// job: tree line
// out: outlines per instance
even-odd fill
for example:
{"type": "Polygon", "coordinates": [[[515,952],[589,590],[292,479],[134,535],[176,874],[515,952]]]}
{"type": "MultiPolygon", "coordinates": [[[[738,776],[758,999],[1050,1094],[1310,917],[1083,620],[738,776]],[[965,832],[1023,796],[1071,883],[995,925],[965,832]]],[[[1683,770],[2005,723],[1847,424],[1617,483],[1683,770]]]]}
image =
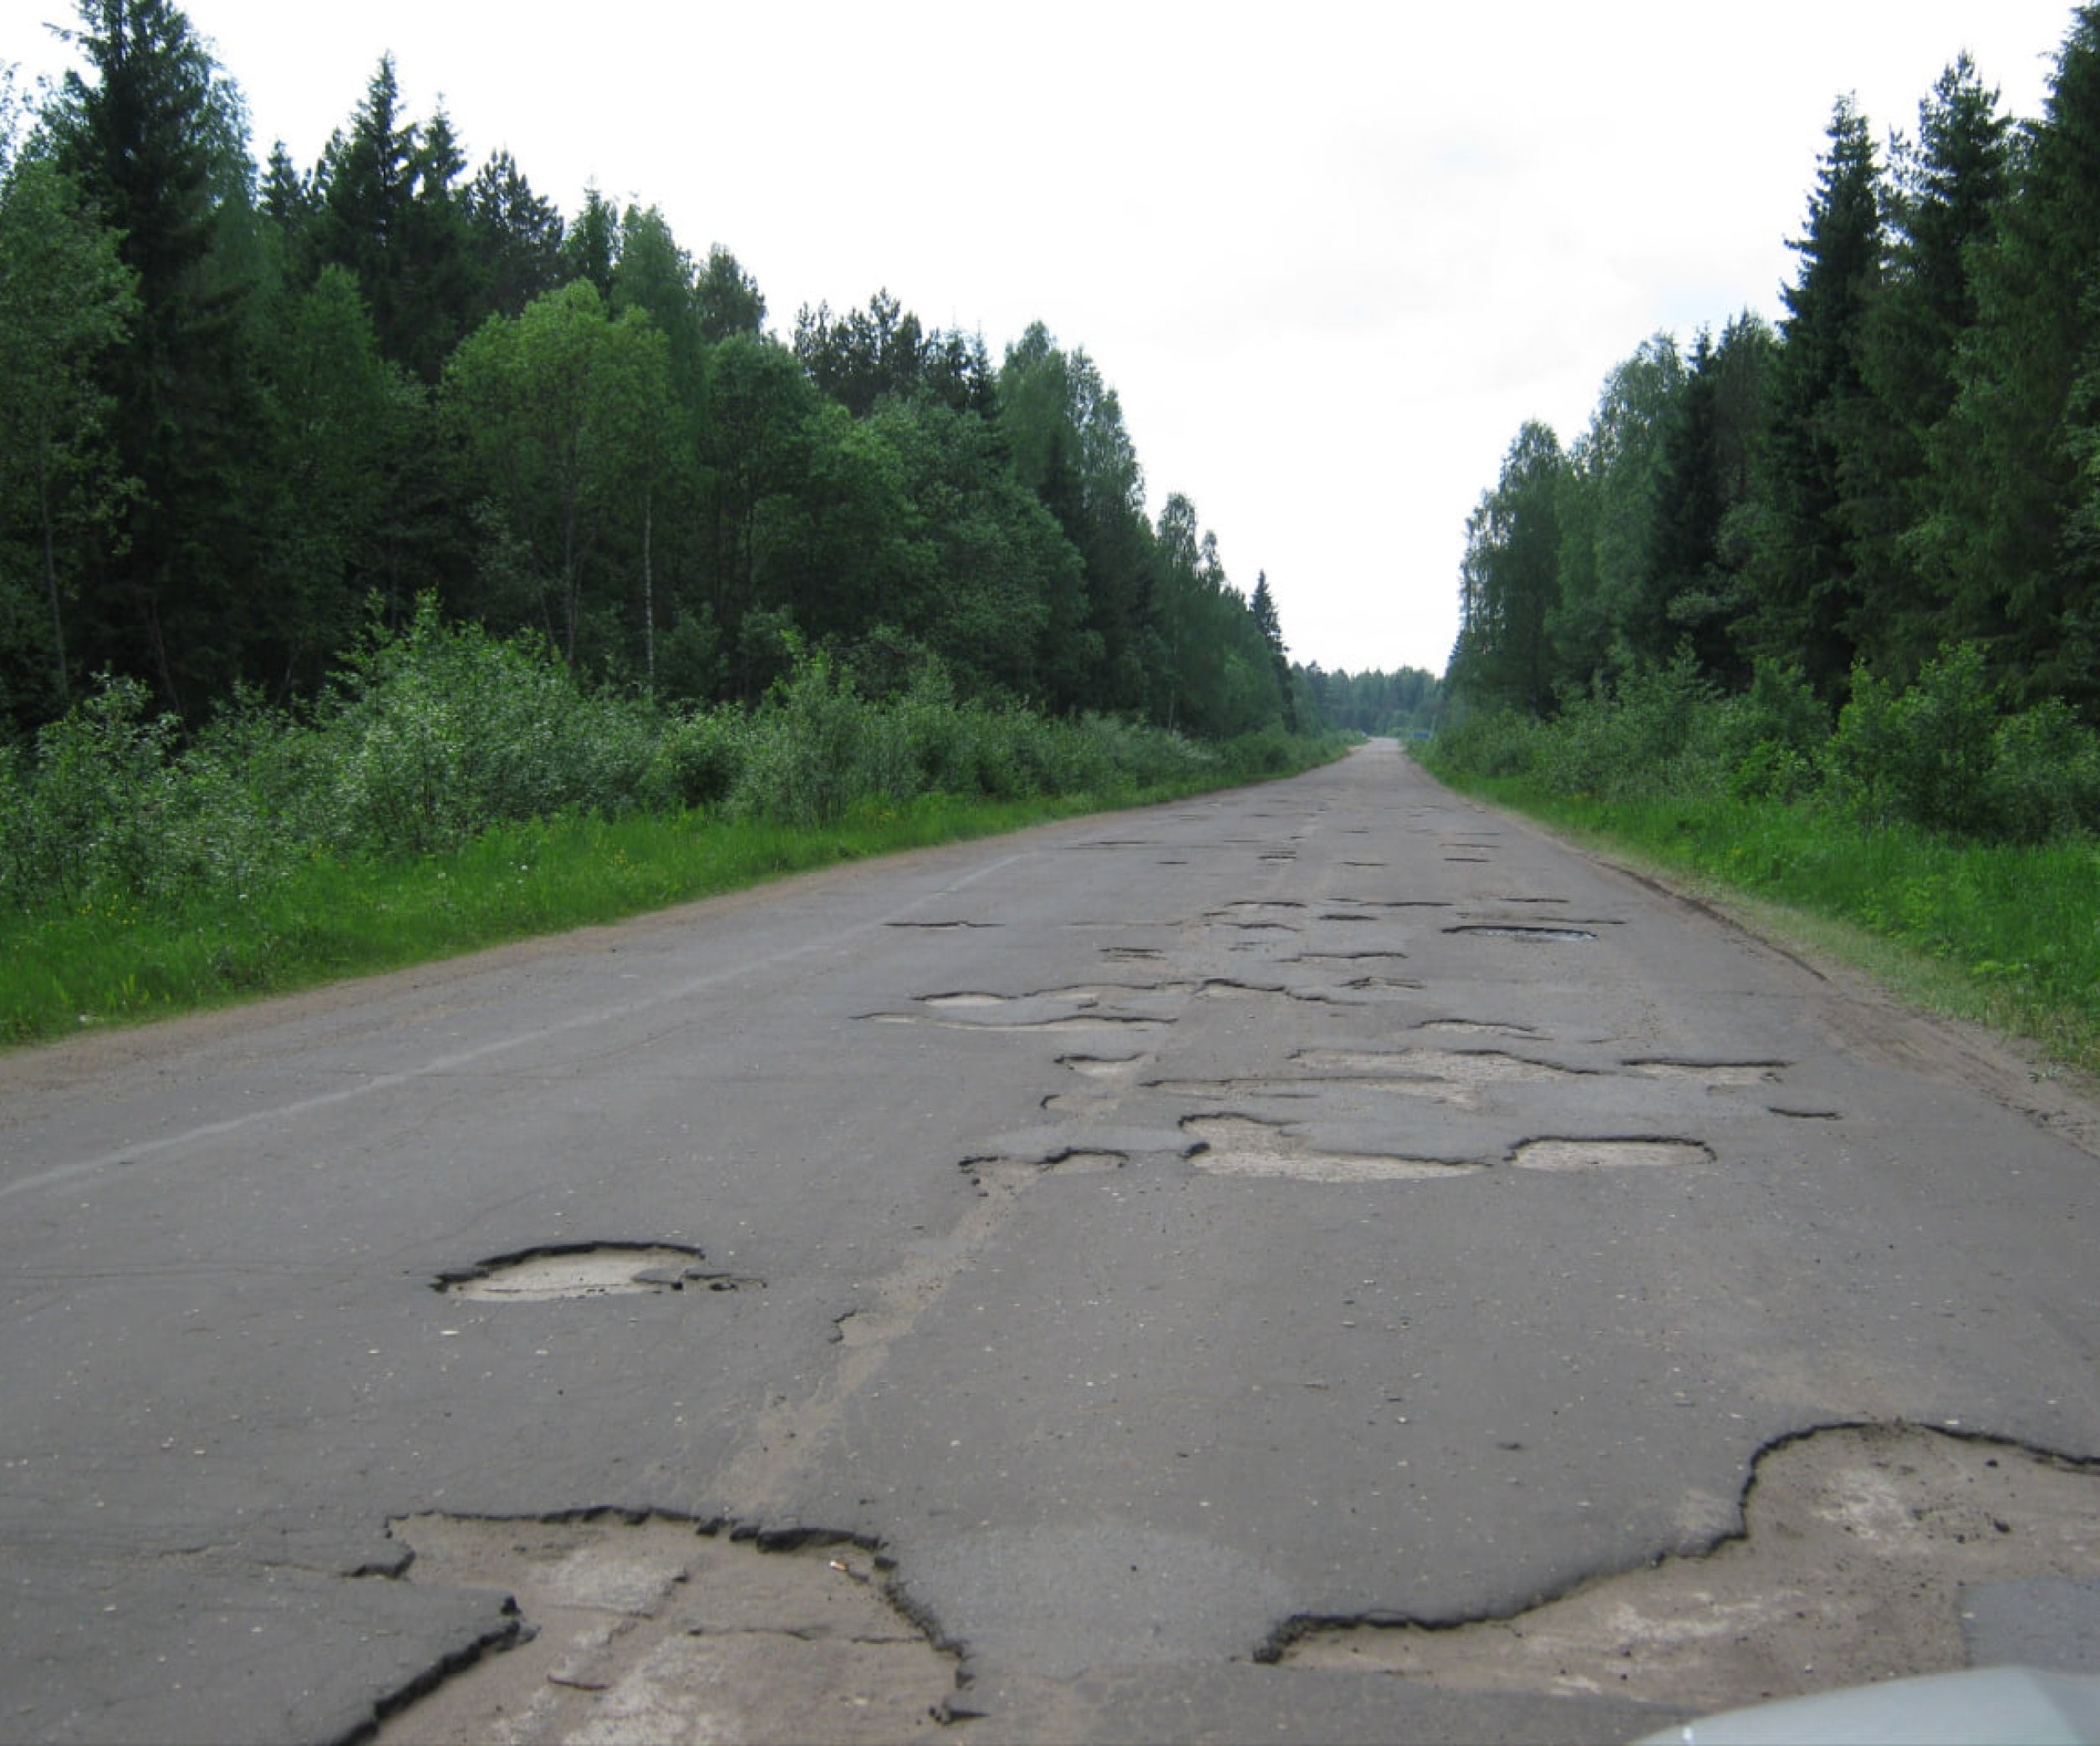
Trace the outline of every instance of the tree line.
{"type": "Polygon", "coordinates": [[[0,736],[31,733],[112,676],[144,685],[157,707],[195,726],[236,697],[291,706],[318,696],[374,612],[399,628],[433,598],[453,621],[541,636],[573,672],[676,702],[755,701],[809,652],[824,651],[877,692],[937,666],[960,692],[1059,713],[1109,711],[1205,738],[1296,726],[1298,698],[1267,579],[1244,595],[1188,499],[1170,494],[1154,519],[1116,394],[1090,357],[1033,325],[994,362],[981,337],[930,328],[881,291],[861,310],[802,309],[788,340],[768,331],[766,298],[727,248],[690,253],[655,206],[616,207],[593,189],[568,218],[499,151],[473,169],[445,113],[407,116],[390,56],[310,167],[278,146],[257,165],[240,92],[169,0],[81,0],[69,40],[82,64],[33,104],[8,80],[0,93],[0,736]]]}
{"type": "Polygon", "coordinates": [[[1973,651],[1976,683],[2014,709],[2057,700],[2088,724],[2100,722],[2100,7],[2080,6],[2058,54],[2041,118],[2016,123],[1966,56],[1955,61],[1920,105],[1916,130],[1881,146],[1851,98],[1836,102],[1777,325],[1746,312],[1684,346],[1659,333],[1610,372],[1587,430],[1566,445],[1542,422],[1524,424],[1468,523],[1450,685],[1461,703],[1541,720],[1669,665],[1724,695],[1747,694],[1761,671],[1799,682],[1828,712],[1944,671],[1943,650],[1973,651]]]}
{"type": "Polygon", "coordinates": [[[1317,662],[1292,666],[1301,716],[1336,730],[1374,736],[1415,737],[1433,732],[1442,716],[1445,697],[1445,685],[1439,676],[1422,669],[1403,667],[1389,672],[1379,670],[1324,671],[1317,662]]]}

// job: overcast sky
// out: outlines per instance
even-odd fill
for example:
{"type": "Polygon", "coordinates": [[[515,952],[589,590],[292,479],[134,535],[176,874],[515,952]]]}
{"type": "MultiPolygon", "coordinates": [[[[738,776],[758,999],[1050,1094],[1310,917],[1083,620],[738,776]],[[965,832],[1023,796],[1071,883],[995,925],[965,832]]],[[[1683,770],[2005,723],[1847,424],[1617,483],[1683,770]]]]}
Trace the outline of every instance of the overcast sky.
{"type": "MultiPolygon", "coordinates": [[[[408,113],[421,120],[441,98],[471,165],[507,146],[537,190],[573,214],[585,186],[659,207],[692,253],[722,242],[757,280],[783,337],[802,304],[857,306],[884,286],[928,324],[982,332],[995,361],[1032,319],[1092,356],[1120,397],[1155,510],[1168,491],[1189,496],[1243,590],[1267,571],[1294,656],[1333,668],[1443,667],[1455,634],[1462,525],[1524,419],[1542,418],[1569,441],[1586,425],[1604,374],[1659,328],[1689,337],[1747,307],[1776,319],[1834,98],[1853,91],[1878,135],[1914,130],[1918,102],[1965,47],[2016,115],[2036,115],[2072,11],[2064,0],[1768,0],[1756,8],[1622,1],[1298,4],[1276,9],[1155,3],[755,5],[376,0],[294,8],[278,0],[195,0],[186,10],[249,100],[258,158],[280,137],[303,167],[356,105],[382,53],[394,53],[408,113]]],[[[69,0],[13,0],[0,53],[30,77],[69,64],[33,19],[71,23],[69,0]]]]}

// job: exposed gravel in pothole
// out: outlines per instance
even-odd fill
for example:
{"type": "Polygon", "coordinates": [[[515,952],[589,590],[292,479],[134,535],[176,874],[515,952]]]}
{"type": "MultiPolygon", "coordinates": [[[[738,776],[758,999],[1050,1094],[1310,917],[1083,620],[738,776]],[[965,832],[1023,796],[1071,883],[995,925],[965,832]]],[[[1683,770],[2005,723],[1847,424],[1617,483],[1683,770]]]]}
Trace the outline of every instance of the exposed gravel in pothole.
{"type": "Polygon", "coordinates": [[[1058,1064],[1083,1077],[1095,1080],[1123,1080],[1130,1077],[1152,1058],[1141,1054],[1115,1058],[1076,1055],[1059,1057],[1058,1064]]]}
{"type": "Polygon", "coordinates": [[[1576,943],[1594,942],[1598,937],[1593,932],[1582,928],[1508,924],[1463,924],[1443,930],[1449,934],[1507,940],[1534,943],[1576,943]]]}
{"type": "Polygon", "coordinates": [[[1682,1080],[1715,1086],[1745,1086],[1774,1082],[1789,1063],[1778,1061],[1738,1062],[1704,1062],[1665,1059],[1629,1060],[1623,1064],[1626,1071],[1637,1076],[1668,1080],[1682,1080]]]}
{"type": "Polygon", "coordinates": [[[1701,1143],[1681,1140],[1626,1139],[1571,1139],[1551,1138],[1529,1141],[1517,1147],[1508,1160],[1515,1167],[1541,1172],[1564,1172],[1629,1168],[1674,1167],[1713,1162],[1712,1150],[1701,1143]]]}
{"type": "Polygon", "coordinates": [[[1785,1442],[1760,1458],[1746,1504],[1746,1533],[1704,1558],[1679,1558],[1590,1583],[1566,1596],[1506,1619],[1430,1630],[1412,1626],[1318,1630],[1290,1646],[1284,1658],[1291,1667],[1381,1672],[1455,1690],[1601,1694],[1711,1711],[1885,1679],[1954,1670],[1965,1665],[1964,1585],[2100,1577],[2100,1471],[2005,1443],[1897,1425],[1826,1430],[1785,1442]]]}
{"type": "Polygon", "coordinates": [[[879,1743],[933,1738],[955,1688],[954,1664],[889,1602],[887,1565],[857,1545],[813,1535],[778,1551],[662,1518],[635,1522],[613,1517],[552,1523],[428,1516],[397,1522],[393,1532],[415,1551],[408,1580],[432,1585],[502,1589],[514,1596],[526,1626],[519,1646],[483,1657],[382,1724],[382,1746],[471,1740],[525,1746],[543,1742],[636,1743],[710,1741],[879,1743]]]}
{"type": "Polygon", "coordinates": [[[1243,1117],[1222,1116],[1189,1118],[1180,1125],[1201,1146],[1190,1161],[1204,1174],[1222,1177],[1274,1178],[1328,1184],[1435,1179],[1469,1174],[1482,1167],[1477,1164],[1392,1156],[1334,1153],[1318,1150],[1280,1129],[1243,1117]]]}
{"type": "Polygon", "coordinates": [[[727,1291],[759,1284],[708,1269],[701,1250],[680,1244],[608,1243],[552,1246],[487,1261],[471,1269],[441,1275],[435,1286],[446,1294],[470,1301],[515,1303],[648,1294],[688,1289],[727,1291]]]}
{"type": "Polygon", "coordinates": [[[1575,1070],[1497,1051],[1466,1051],[1417,1049],[1389,1051],[1316,1049],[1300,1051],[1292,1058],[1297,1064],[1313,1072],[1358,1075],[1389,1076],[1471,1085],[1553,1082],[1581,1077],[1575,1070]]]}

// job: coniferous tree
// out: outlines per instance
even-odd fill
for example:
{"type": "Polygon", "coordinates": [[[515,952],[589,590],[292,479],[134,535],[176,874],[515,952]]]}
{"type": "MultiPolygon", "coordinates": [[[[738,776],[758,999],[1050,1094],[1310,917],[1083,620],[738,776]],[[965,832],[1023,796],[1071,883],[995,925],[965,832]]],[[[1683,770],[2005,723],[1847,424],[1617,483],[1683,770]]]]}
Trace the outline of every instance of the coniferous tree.
{"type": "Polygon", "coordinates": [[[1878,284],[1882,253],[1879,173],[1867,121],[1848,97],[1835,105],[1804,236],[1792,244],[1802,260],[1798,278],[1781,293],[1787,310],[1772,371],[1762,470],[1764,521],[1751,572],[1754,595],[1747,631],[1756,651],[1798,663],[1826,698],[1843,694],[1856,649],[1854,620],[1858,604],[1858,510],[1863,494],[1879,488],[1862,461],[1871,400],[1864,369],[1866,320],[1878,284]]]}
{"type": "Polygon", "coordinates": [[[1729,538],[1731,522],[1755,517],[1755,457],[1762,436],[1766,402],[1765,380],[1777,345],[1769,328],[1755,314],[1745,313],[1727,323],[1717,344],[1704,330],[1698,335],[1682,391],[1664,437],[1659,464],[1653,552],[1653,585],[1670,629],[1670,645],[1687,641],[1702,672],[1731,688],[1747,682],[1750,670],[1731,628],[1747,610],[1739,540],[1729,538]]]}
{"type": "Polygon", "coordinates": [[[120,236],[98,223],[69,179],[46,157],[7,160],[0,155],[0,424],[10,439],[0,447],[0,718],[28,726],[69,704],[79,681],[76,640],[69,632],[83,543],[107,539],[123,515],[128,486],[109,433],[115,403],[103,380],[103,367],[122,342],[135,311],[134,278],[121,260],[120,236]]]}
{"type": "Polygon", "coordinates": [[[2064,695],[2089,711],[2100,707],[2100,8],[2080,7],[2060,54],[2042,119],[2021,138],[1989,242],[1973,254],[1976,319],[1956,350],[1955,402],[1929,441],[1930,512],[1914,536],[1946,602],[1949,628],[1989,649],[1997,672],[2020,702],[2064,695]]]}
{"type": "Polygon", "coordinates": [[[507,151],[493,152],[469,183],[463,197],[466,221],[478,266],[481,314],[517,317],[530,302],[562,283],[564,224],[558,208],[535,192],[507,151]]]}
{"type": "Polygon", "coordinates": [[[58,162],[120,241],[120,254],[137,288],[137,313],[104,377],[120,472],[137,482],[119,538],[84,540],[78,616],[82,661],[148,678],[171,707],[198,712],[240,676],[246,592],[252,585],[261,478],[252,440],[261,424],[246,334],[254,214],[245,197],[252,177],[239,96],[222,79],[183,13],[166,0],[80,0],[80,28],[68,34],[92,74],[67,73],[48,120],[58,162]]]}
{"type": "Polygon", "coordinates": [[[1931,539],[1913,531],[1932,513],[1927,444],[1955,400],[1956,349],[1979,315],[1970,261],[1989,236],[2006,189],[2008,123],[1965,54],[1948,68],[1921,106],[1917,140],[1898,140],[1892,156],[1890,248],[1886,273],[1868,317],[1865,356],[1875,406],[1863,452],[1863,472],[1880,488],[1861,504],[1860,595],[1856,640],[1863,657],[1879,676],[1909,681],[1930,657],[1945,630],[1944,601],[1933,585],[1931,539]]]}
{"type": "Polygon", "coordinates": [[[1299,729],[1291,675],[1291,666],[1272,595],[1269,590],[1265,571],[1260,571],[1249,609],[1267,648],[1282,697],[1285,728],[1293,733],[1299,729]]]}
{"type": "Polygon", "coordinates": [[[619,213],[594,184],[586,189],[582,208],[568,227],[563,242],[563,268],[568,278],[588,281],[603,299],[611,298],[614,273],[619,246],[619,213]]]}

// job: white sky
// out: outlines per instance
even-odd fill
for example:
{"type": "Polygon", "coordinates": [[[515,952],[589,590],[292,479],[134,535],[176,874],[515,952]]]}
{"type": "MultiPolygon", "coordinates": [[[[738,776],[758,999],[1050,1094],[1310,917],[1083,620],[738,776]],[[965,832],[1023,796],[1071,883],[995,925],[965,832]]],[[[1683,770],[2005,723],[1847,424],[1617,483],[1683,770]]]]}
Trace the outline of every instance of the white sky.
{"type": "MultiPolygon", "coordinates": [[[[1964,47],[2015,115],[2035,116],[2072,13],[2067,0],[1769,0],[1751,9],[1699,3],[1306,0],[1282,9],[1077,0],[1037,7],[920,3],[557,6],[546,0],[370,0],[324,8],[268,0],[192,0],[185,10],[249,99],[258,159],[281,136],[303,168],[358,103],[382,52],[394,52],[408,114],[422,120],[441,96],[471,166],[507,146],[537,191],[573,214],[585,186],[660,207],[690,252],[723,242],[757,280],[783,337],[803,303],[855,307],[884,285],[930,324],[982,331],[995,362],[1032,319],[1092,355],[1119,396],[1156,508],[1170,490],[1189,496],[1244,591],[1266,569],[1294,656],[1333,668],[1443,667],[1454,636],[1463,523],[1525,418],[1578,435],[1608,370],[1659,328],[1683,339],[1747,307],[1776,319],[1833,99],[1853,91],[1878,135],[1914,128],[1918,103],[1964,47]]],[[[28,79],[69,63],[36,22],[72,23],[69,0],[14,0],[0,49],[28,79]]]]}

